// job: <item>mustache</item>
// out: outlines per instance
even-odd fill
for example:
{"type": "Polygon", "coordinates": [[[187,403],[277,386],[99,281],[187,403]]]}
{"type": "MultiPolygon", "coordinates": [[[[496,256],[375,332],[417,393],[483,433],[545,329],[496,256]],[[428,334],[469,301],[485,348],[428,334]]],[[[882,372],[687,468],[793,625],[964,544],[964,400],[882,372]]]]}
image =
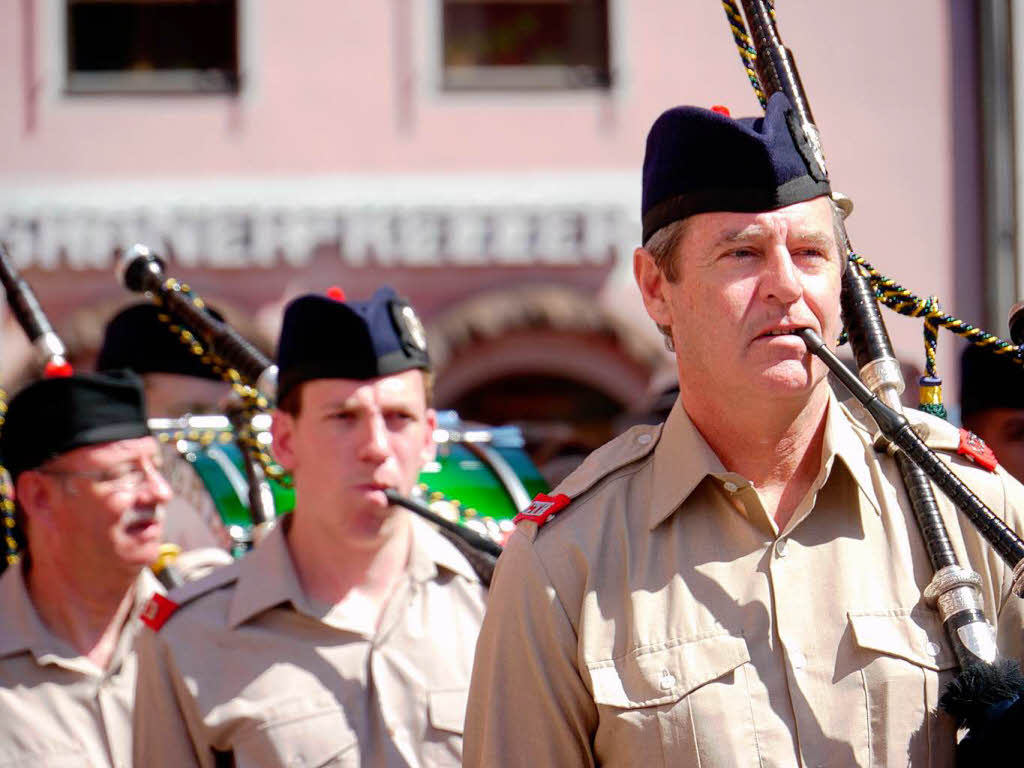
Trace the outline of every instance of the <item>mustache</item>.
{"type": "Polygon", "coordinates": [[[165,518],[165,512],[163,507],[155,505],[150,507],[134,507],[123,513],[120,519],[120,523],[122,527],[126,528],[134,525],[156,521],[163,522],[165,518]]]}

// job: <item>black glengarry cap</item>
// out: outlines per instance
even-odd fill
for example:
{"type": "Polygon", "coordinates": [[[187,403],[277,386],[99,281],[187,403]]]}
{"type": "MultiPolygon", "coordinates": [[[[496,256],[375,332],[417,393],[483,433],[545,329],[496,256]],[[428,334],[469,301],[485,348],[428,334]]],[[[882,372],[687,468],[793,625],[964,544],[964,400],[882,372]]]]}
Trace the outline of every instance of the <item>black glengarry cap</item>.
{"type": "Polygon", "coordinates": [[[430,370],[424,329],[412,306],[387,286],[377,290],[368,301],[345,301],[311,293],[297,298],[286,307],[276,357],[278,368],[278,401],[283,400],[289,392],[304,381],[327,378],[366,380],[414,369],[430,370]]]}
{"type": "MultiPolygon", "coordinates": [[[[171,331],[171,324],[181,326],[180,322],[172,317],[170,325],[159,317],[167,313],[153,303],[141,303],[124,308],[108,322],[96,364],[97,370],[129,369],[139,374],[154,373],[170,373],[215,380],[220,380],[220,376],[196,354],[180,340],[179,334],[171,331]]],[[[222,314],[208,306],[205,310],[218,320],[223,320],[222,314]]]]}
{"type": "Polygon", "coordinates": [[[688,106],[676,107],[665,112],[655,121],[648,135],[643,171],[642,213],[644,244],[658,230],[671,223],[699,213],[714,212],[764,212],[832,193],[827,176],[816,160],[787,97],[780,92],[770,97],[764,117],[735,119],[716,111],[688,106]]]}
{"type": "Polygon", "coordinates": [[[0,451],[13,479],[24,471],[37,468],[52,458],[84,446],[142,437],[150,435],[147,424],[141,382],[136,375],[128,371],[110,371],[105,373],[79,373],[68,377],[44,379],[29,384],[10,401],[0,437],[0,451]]]}

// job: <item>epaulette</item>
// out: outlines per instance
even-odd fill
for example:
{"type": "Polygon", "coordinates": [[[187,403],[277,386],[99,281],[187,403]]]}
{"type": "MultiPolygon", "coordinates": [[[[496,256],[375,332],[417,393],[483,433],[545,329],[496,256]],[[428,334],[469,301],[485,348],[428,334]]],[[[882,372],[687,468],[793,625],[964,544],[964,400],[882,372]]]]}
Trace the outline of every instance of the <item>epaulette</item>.
{"type": "Polygon", "coordinates": [[[992,449],[977,435],[969,430],[957,427],[939,418],[908,408],[907,417],[916,429],[923,426],[926,433],[922,437],[930,448],[960,455],[990,472],[994,472],[998,465],[998,461],[992,449]]]}
{"type": "Polygon", "coordinates": [[[521,522],[533,522],[538,529],[551,519],[554,515],[568,507],[572,500],[584,494],[601,480],[619,470],[649,455],[657,444],[661,434],[662,424],[656,425],[637,425],[592,452],[576,470],[563,480],[551,495],[538,494],[527,508],[518,514],[514,521],[517,525],[521,522]]]}
{"type": "Polygon", "coordinates": [[[203,578],[186,583],[174,589],[169,596],[158,593],[154,594],[140,614],[141,621],[153,631],[158,631],[175,612],[180,608],[204,595],[233,583],[238,577],[238,562],[216,569],[203,578]]]}
{"type": "Polygon", "coordinates": [[[957,453],[968,458],[976,464],[993,473],[998,465],[998,461],[992,449],[976,434],[966,429],[960,429],[960,440],[957,453]]]}
{"type": "Polygon", "coordinates": [[[140,614],[140,620],[153,631],[158,631],[166,621],[178,608],[179,604],[171,600],[161,593],[154,593],[140,614]]]}
{"type": "MultiPolygon", "coordinates": [[[[966,429],[959,428],[944,420],[916,409],[906,408],[904,414],[912,426],[929,448],[962,456],[992,473],[998,465],[998,461],[993,451],[980,437],[966,429]]],[[[858,403],[844,403],[848,410],[854,418],[870,431],[878,429],[866,412],[858,403]]]]}

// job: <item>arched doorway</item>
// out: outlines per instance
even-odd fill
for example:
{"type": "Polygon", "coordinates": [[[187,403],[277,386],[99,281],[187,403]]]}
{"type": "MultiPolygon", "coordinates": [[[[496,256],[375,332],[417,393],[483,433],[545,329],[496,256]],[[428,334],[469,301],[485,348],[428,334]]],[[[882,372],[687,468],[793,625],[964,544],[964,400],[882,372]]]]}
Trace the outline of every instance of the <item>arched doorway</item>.
{"type": "Polygon", "coordinates": [[[623,417],[647,397],[651,375],[663,359],[662,349],[635,339],[592,299],[564,287],[528,286],[472,299],[459,305],[431,324],[431,353],[435,361],[437,407],[455,409],[463,419],[495,425],[514,424],[522,428],[529,453],[552,485],[571,471],[590,452],[615,435],[623,417]]]}

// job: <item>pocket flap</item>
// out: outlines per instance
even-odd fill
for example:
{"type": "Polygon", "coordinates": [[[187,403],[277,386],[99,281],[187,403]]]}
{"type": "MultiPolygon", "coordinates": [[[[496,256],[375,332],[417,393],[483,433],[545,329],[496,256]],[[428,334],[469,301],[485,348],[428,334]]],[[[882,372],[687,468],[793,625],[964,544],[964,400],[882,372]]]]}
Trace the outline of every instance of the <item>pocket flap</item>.
{"type": "Polygon", "coordinates": [[[279,713],[279,719],[251,724],[233,743],[236,761],[240,765],[264,765],[271,756],[275,765],[301,765],[313,768],[331,763],[345,753],[357,748],[357,738],[340,708],[335,704],[318,709],[309,702],[304,706],[298,707],[290,714],[279,713]]]}
{"type": "Polygon", "coordinates": [[[448,690],[432,691],[428,693],[428,710],[430,723],[434,728],[458,734],[463,734],[468,696],[468,689],[458,689],[456,690],[448,690]]]}
{"type": "Polygon", "coordinates": [[[634,708],[652,706],[677,700],[704,684],[722,676],[750,660],[745,639],[729,635],[717,635],[690,641],[678,640],[639,648],[622,657],[587,664],[596,703],[622,708],[634,708]]]}
{"type": "Polygon", "coordinates": [[[926,615],[912,616],[908,613],[881,612],[849,612],[848,616],[854,640],[859,647],[904,659],[922,667],[934,670],[944,670],[956,667],[956,660],[944,634],[944,630],[937,615],[926,615]]]}

